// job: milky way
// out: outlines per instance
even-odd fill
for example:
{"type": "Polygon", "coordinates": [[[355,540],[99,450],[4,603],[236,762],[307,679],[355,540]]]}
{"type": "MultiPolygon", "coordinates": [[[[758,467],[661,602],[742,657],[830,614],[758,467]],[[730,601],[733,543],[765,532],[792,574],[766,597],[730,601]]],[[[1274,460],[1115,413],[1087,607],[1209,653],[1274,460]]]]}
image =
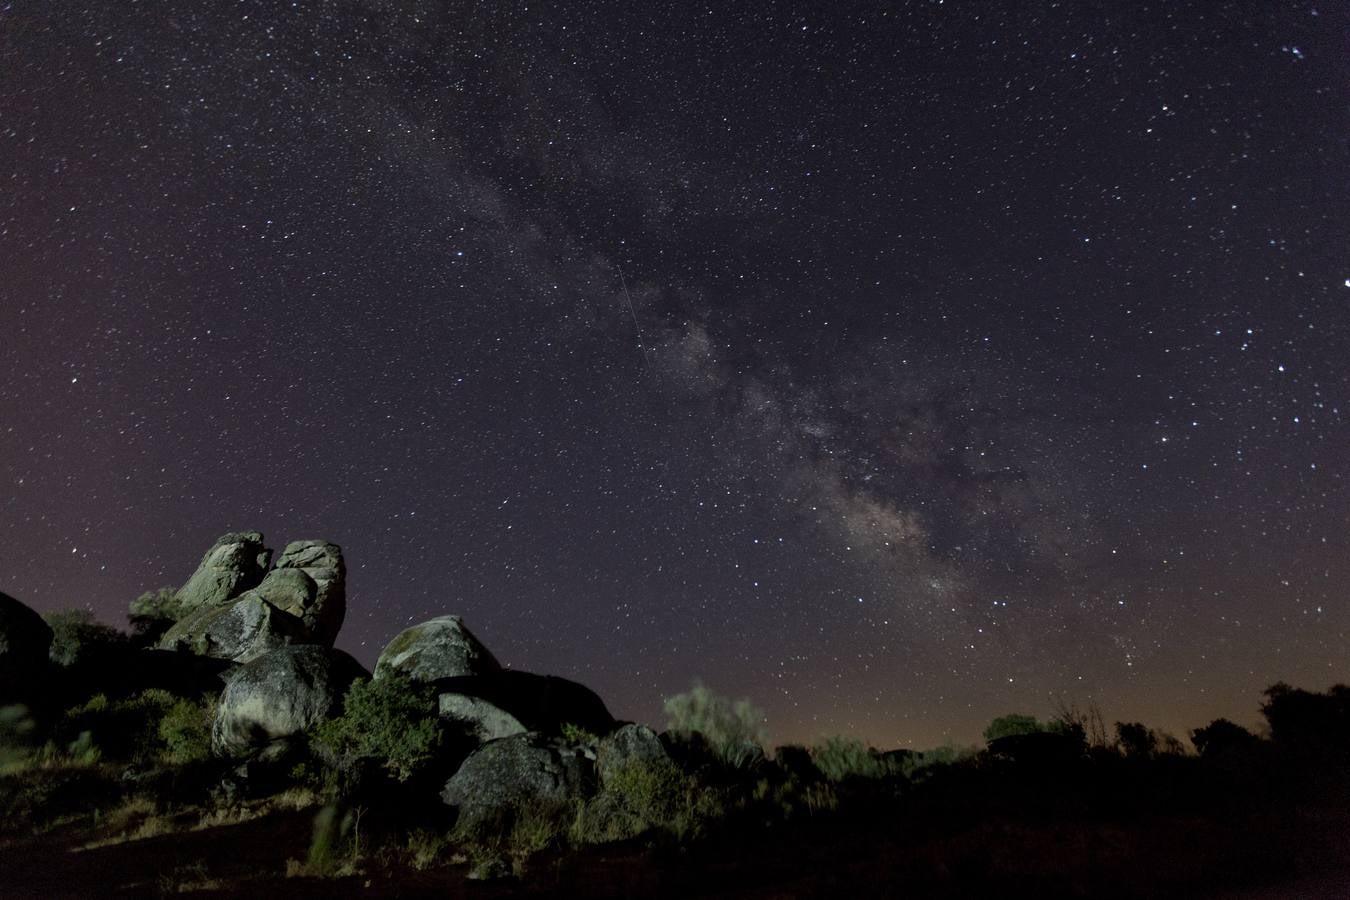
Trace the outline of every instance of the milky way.
{"type": "Polygon", "coordinates": [[[776,741],[848,732],[885,746],[973,740],[990,717],[1017,710],[1045,716],[1058,698],[1180,731],[1221,715],[1254,722],[1260,689],[1281,678],[1314,689],[1348,677],[1350,241],[1347,15],[1343,4],[904,4],[454,4],[371,0],[211,3],[0,4],[0,588],[41,610],[80,605],[115,623],[141,590],[182,582],[220,532],[257,527],[274,547],[303,536],[340,542],[350,567],[350,614],[340,642],[367,663],[404,624],[446,611],[462,615],[504,663],[584,680],[621,716],[658,722],[661,699],[698,679],[761,705],[776,741]]]}

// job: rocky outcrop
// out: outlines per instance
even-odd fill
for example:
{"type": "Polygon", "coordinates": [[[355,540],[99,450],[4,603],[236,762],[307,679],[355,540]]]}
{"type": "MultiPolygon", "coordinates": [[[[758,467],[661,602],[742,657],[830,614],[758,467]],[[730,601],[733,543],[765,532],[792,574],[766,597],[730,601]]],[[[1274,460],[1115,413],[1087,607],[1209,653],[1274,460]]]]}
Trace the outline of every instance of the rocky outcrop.
{"type": "Polygon", "coordinates": [[[278,579],[276,590],[290,590],[294,599],[287,604],[267,596],[268,601],[303,620],[307,631],[315,642],[330,645],[334,643],[344,621],[346,608],[346,573],[341,548],[330,542],[318,540],[302,540],[288,544],[273,570],[259,587],[260,592],[274,579],[278,579]],[[299,582],[292,576],[294,572],[303,573],[314,585],[313,592],[302,596],[299,592],[299,582]]]}
{"type": "Polygon", "coordinates": [[[507,713],[522,724],[526,730],[554,736],[560,735],[564,725],[573,725],[599,735],[608,734],[615,727],[615,721],[600,698],[584,685],[559,677],[509,670],[502,670],[479,675],[436,680],[436,688],[444,694],[456,694],[480,699],[507,713]]]}
{"type": "Polygon", "coordinates": [[[538,734],[527,733],[488,742],[468,756],[457,772],[447,782],[441,794],[444,803],[457,808],[461,822],[473,823],[489,817],[502,810],[561,806],[594,793],[594,777],[588,760],[577,750],[561,746],[538,734]]]}
{"type": "Polygon", "coordinates": [[[418,681],[430,681],[498,672],[501,668],[496,659],[468,629],[458,616],[444,615],[410,627],[398,634],[386,647],[378,659],[375,670],[376,679],[396,672],[418,681]]]}
{"type": "Polygon", "coordinates": [[[305,642],[308,638],[302,621],[268,602],[256,591],[251,591],[223,606],[203,606],[176,623],[166,632],[159,645],[162,649],[183,651],[238,662],[248,662],[271,650],[290,644],[305,642]]]}
{"type": "Polygon", "coordinates": [[[271,553],[263,544],[260,532],[244,532],[222,536],[208,553],[188,583],[175,595],[175,604],[181,615],[159,641],[159,647],[241,662],[246,662],[272,649],[289,644],[334,644],[345,615],[345,569],[340,548],[331,542],[311,540],[290,543],[273,569],[267,568],[271,553]]]}
{"type": "Polygon", "coordinates": [[[525,733],[529,730],[514,716],[489,701],[465,694],[448,692],[439,694],[438,707],[440,718],[452,729],[477,744],[525,733]]]}
{"type": "Polygon", "coordinates": [[[52,630],[38,613],[7,594],[0,593],[0,700],[16,699],[24,693],[46,668],[53,637],[52,630]]]}
{"type": "Polygon", "coordinates": [[[366,674],[361,666],[347,654],[321,646],[307,645],[284,647],[267,652],[232,672],[221,696],[212,730],[212,748],[218,755],[234,755],[265,746],[274,741],[295,736],[320,720],[339,714],[343,695],[353,680],[366,674]]]}
{"type": "Polygon", "coordinates": [[[183,611],[190,613],[200,608],[223,605],[244,591],[256,586],[261,582],[269,566],[272,551],[263,545],[263,535],[259,532],[252,531],[226,534],[219,538],[208,551],[191,577],[177,592],[176,598],[183,611]]]}
{"type": "Polygon", "coordinates": [[[242,596],[255,596],[297,619],[303,623],[307,613],[311,613],[317,593],[317,584],[304,570],[296,568],[281,569],[277,567],[268,573],[257,587],[247,591],[242,596]]]}

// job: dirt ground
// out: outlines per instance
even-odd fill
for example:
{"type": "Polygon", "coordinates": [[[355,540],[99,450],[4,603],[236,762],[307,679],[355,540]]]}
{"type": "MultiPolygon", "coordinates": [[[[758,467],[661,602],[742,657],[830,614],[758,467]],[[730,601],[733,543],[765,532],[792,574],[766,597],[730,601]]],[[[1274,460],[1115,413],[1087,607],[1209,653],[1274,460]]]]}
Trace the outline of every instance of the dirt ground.
{"type": "Polygon", "coordinates": [[[686,848],[634,842],[566,854],[544,854],[531,860],[522,879],[498,882],[469,881],[467,864],[444,864],[422,871],[384,865],[374,853],[357,866],[362,874],[341,878],[286,877],[287,861],[303,859],[311,837],[314,810],[275,814],[238,824],[175,832],[97,847],[97,831],[75,826],[0,843],[0,896],[15,897],[160,896],[188,892],[206,896],[295,897],[463,897],[486,898],[561,896],[608,897],[845,898],[896,897],[1137,897],[1350,898],[1350,810],[1306,810],[1279,818],[1220,820],[1151,819],[1125,823],[1068,823],[986,822],[934,837],[863,824],[815,820],[686,848]]]}

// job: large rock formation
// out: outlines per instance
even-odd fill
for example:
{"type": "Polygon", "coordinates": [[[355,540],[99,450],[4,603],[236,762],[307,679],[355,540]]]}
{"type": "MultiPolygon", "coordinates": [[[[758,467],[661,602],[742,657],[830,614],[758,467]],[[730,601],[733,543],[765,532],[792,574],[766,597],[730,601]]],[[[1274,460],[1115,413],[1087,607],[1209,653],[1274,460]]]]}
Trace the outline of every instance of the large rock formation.
{"type": "Polygon", "coordinates": [[[286,643],[333,645],[345,615],[345,568],[339,546],[316,540],[292,542],[270,572],[266,567],[271,551],[264,548],[258,531],[222,536],[176,598],[186,613],[160,639],[159,647],[245,662],[286,643]]]}
{"type": "Polygon", "coordinates": [[[159,647],[240,662],[248,662],[269,651],[288,644],[304,642],[307,638],[302,621],[268,602],[255,591],[248,591],[240,598],[222,606],[201,607],[173,625],[161,640],[159,647]]]}
{"type": "Polygon", "coordinates": [[[37,612],[10,596],[0,592],[0,701],[16,699],[22,696],[32,687],[33,683],[46,668],[53,635],[52,630],[37,612]]]}
{"type": "Polygon", "coordinates": [[[447,782],[441,794],[443,802],[458,809],[461,822],[476,822],[504,809],[538,808],[565,804],[576,798],[587,796],[594,792],[594,778],[589,762],[578,750],[557,745],[538,734],[528,733],[491,741],[469,755],[456,773],[447,782]]]}
{"type": "Polygon", "coordinates": [[[388,644],[378,659],[375,670],[376,679],[397,672],[417,681],[431,681],[500,671],[500,664],[463,623],[459,616],[444,615],[405,629],[388,644]]]}
{"type": "Polygon", "coordinates": [[[272,551],[263,545],[261,532],[239,532],[226,534],[219,538],[206,554],[194,573],[177,593],[177,599],[182,608],[189,613],[203,607],[222,605],[261,581],[269,566],[272,551]]]}
{"type": "Polygon", "coordinates": [[[285,646],[266,653],[233,671],[221,696],[212,730],[212,746],[218,755],[233,755],[262,747],[273,741],[297,735],[320,720],[339,714],[343,694],[352,681],[366,674],[360,665],[346,653],[319,646],[285,646]]]}
{"type": "Polygon", "coordinates": [[[288,601],[267,596],[268,601],[303,620],[307,631],[315,642],[333,645],[345,618],[345,565],[340,547],[330,542],[318,540],[304,540],[289,543],[259,590],[261,593],[273,579],[280,579],[275,590],[290,590],[292,599],[288,601]],[[302,573],[315,585],[312,592],[301,593],[292,573],[302,573]]]}

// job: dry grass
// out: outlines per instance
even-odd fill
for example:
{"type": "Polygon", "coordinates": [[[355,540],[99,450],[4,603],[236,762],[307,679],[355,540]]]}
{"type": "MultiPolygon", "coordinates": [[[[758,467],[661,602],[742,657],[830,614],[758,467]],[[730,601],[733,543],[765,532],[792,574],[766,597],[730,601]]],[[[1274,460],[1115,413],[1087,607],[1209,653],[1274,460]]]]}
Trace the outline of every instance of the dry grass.
{"type": "Polygon", "coordinates": [[[169,872],[159,875],[158,886],[160,894],[179,894],[222,890],[226,886],[220,879],[210,877],[205,861],[201,860],[191,864],[177,867],[169,872]]]}
{"type": "Polygon", "coordinates": [[[142,840],[172,833],[178,829],[172,817],[160,814],[155,800],[145,795],[131,796],[122,804],[101,817],[100,827],[114,833],[81,845],[78,849],[85,850],[142,840]]]}
{"type": "Polygon", "coordinates": [[[426,829],[417,829],[409,835],[403,856],[411,867],[418,871],[423,871],[436,865],[449,861],[447,852],[452,844],[448,833],[426,829]]]}
{"type": "Polygon", "coordinates": [[[198,823],[194,826],[193,830],[202,830],[216,827],[239,824],[257,819],[278,812],[290,812],[306,810],[319,805],[318,795],[311,789],[306,787],[293,787],[271,797],[242,803],[236,806],[215,808],[203,812],[198,823]]]}

